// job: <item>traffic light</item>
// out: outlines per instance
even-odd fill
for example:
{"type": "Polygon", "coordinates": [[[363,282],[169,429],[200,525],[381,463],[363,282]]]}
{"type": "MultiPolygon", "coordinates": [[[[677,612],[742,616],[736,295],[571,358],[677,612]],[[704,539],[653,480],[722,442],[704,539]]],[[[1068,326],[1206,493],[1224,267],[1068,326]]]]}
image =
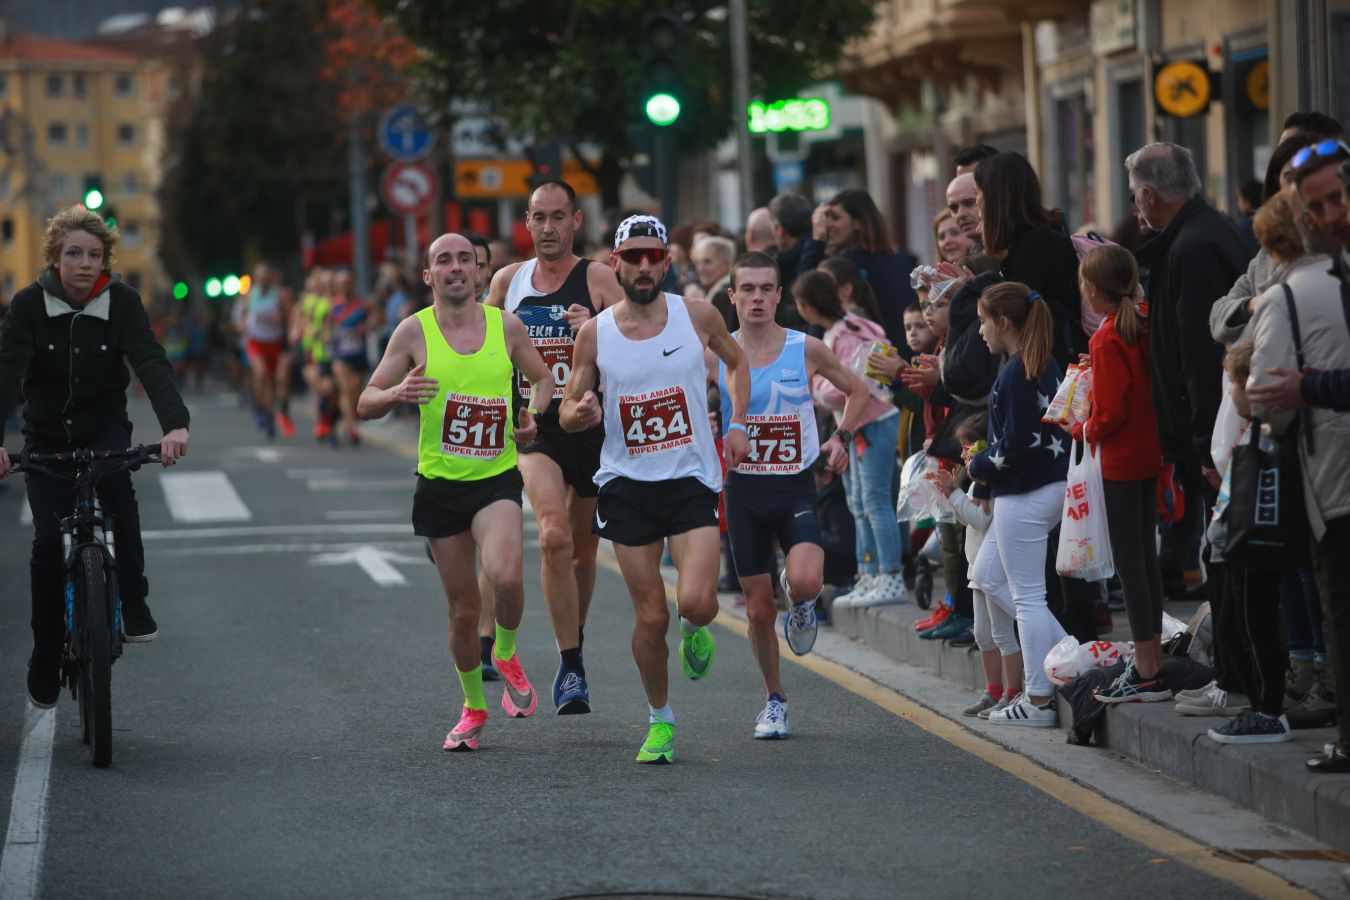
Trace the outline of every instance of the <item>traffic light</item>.
{"type": "Polygon", "coordinates": [[[665,11],[644,16],[642,36],[642,59],[641,100],[643,112],[650,123],[659,127],[673,126],[679,119],[684,93],[684,21],[677,15],[665,11]]]}
{"type": "Polygon", "coordinates": [[[189,291],[188,285],[184,282],[180,281],[174,284],[172,291],[172,295],[175,299],[180,300],[187,298],[189,291]]]}
{"type": "Polygon", "coordinates": [[[115,209],[111,206],[104,206],[100,212],[104,219],[105,223],[109,229],[115,229],[118,225],[118,217],[115,209]]]}
{"type": "Polygon", "coordinates": [[[101,176],[90,174],[84,176],[84,188],[81,196],[83,205],[90,211],[98,211],[104,206],[105,198],[101,176]]]}
{"type": "Polygon", "coordinates": [[[563,176],[562,154],[560,144],[556,141],[549,141],[544,143],[527,146],[526,153],[532,165],[532,172],[530,180],[531,189],[542,182],[561,180],[563,176]]]}

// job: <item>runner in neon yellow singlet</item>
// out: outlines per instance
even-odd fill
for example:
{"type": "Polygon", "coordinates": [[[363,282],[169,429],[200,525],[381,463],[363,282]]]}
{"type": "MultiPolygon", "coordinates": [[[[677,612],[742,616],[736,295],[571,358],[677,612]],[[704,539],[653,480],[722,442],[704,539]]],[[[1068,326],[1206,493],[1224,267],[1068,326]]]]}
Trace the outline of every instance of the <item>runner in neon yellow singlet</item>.
{"type": "Polygon", "coordinates": [[[380,418],[401,402],[420,405],[418,480],[412,515],[415,533],[428,539],[449,605],[451,651],[465,699],[462,717],[445,739],[445,750],[476,750],[487,713],[477,632],[480,604],[473,554],[480,545],[493,547],[481,560],[496,599],[496,637],[493,654],[505,684],[500,705],[512,717],[530,716],[538,702],[514,648],[523,610],[521,477],[516,467],[516,445],[535,438],[535,414],[552,398],[553,380],[548,367],[530,343],[524,325],[513,316],[475,303],[474,279],[475,253],[467,238],[446,233],[430,245],[423,280],[433,290],[433,306],[399,323],[380,363],[358,401],[357,412],[362,419],[380,418]],[[529,403],[513,429],[511,418],[512,367],[523,372],[532,387],[529,403]]]}

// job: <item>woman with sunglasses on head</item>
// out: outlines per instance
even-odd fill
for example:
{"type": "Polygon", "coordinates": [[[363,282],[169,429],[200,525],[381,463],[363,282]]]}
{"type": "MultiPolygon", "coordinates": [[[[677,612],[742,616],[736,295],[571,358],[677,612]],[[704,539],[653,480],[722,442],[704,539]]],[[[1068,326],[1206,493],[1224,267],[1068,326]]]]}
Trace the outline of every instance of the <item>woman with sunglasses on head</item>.
{"type": "Polygon", "coordinates": [[[895,248],[885,221],[875,203],[865,190],[850,188],[839,192],[827,203],[820,205],[812,215],[812,236],[806,241],[799,268],[800,274],[815,269],[826,256],[845,256],[854,262],[863,272],[876,297],[886,338],[908,359],[910,354],[904,338],[903,312],[917,297],[907,281],[913,262],[906,253],[895,248]]]}

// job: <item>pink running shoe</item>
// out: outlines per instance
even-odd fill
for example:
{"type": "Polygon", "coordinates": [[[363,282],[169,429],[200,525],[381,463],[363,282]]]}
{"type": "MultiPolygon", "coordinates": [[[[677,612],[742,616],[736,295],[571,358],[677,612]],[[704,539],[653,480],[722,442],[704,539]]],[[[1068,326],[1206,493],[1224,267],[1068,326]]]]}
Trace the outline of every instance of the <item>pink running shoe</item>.
{"type": "Polygon", "coordinates": [[[533,714],[537,707],[537,696],[523,670],[518,658],[518,654],[513,654],[510,660],[494,659],[505,684],[502,696],[502,706],[509,716],[517,718],[527,717],[533,714]]]}
{"type": "Polygon", "coordinates": [[[463,751],[478,750],[478,740],[488,716],[487,710],[480,710],[464,707],[461,718],[458,723],[448,734],[442,748],[447,751],[463,751]]]}

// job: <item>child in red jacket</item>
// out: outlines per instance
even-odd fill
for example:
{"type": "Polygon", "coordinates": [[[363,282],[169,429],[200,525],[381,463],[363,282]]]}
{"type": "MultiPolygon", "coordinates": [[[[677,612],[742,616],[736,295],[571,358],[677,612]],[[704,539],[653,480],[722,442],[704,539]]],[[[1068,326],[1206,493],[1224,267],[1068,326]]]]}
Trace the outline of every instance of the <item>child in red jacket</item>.
{"type": "Polygon", "coordinates": [[[1073,427],[1073,436],[1096,448],[1101,462],[1107,525],[1116,570],[1120,580],[1135,648],[1134,660],[1114,683],[1096,693],[1097,700],[1108,703],[1166,700],[1173,695],[1160,673],[1163,590],[1156,546],[1156,493],[1162,458],[1151,387],[1146,306],[1135,304],[1139,273],[1133,255],[1122,247],[1110,245],[1089,252],[1080,263],[1079,275],[1081,296],[1106,318],[1089,342],[1093,402],[1089,420],[1073,427]]]}

